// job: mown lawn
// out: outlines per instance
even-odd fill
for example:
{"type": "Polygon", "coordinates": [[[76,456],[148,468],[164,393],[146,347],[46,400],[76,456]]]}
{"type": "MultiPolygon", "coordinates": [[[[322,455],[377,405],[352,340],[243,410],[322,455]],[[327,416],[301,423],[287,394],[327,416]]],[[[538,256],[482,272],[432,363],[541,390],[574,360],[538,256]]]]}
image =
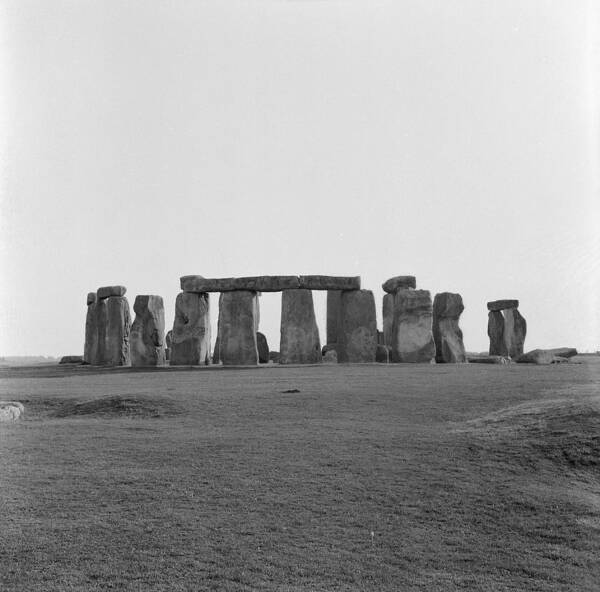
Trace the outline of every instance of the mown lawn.
{"type": "Polygon", "coordinates": [[[147,372],[53,368],[3,370],[0,376],[0,398],[24,401],[27,416],[18,424],[0,424],[0,591],[84,590],[382,590],[599,591],[600,587],[600,358],[581,358],[583,363],[553,366],[397,365],[274,367],[241,370],[207,369],[147,372]]]}

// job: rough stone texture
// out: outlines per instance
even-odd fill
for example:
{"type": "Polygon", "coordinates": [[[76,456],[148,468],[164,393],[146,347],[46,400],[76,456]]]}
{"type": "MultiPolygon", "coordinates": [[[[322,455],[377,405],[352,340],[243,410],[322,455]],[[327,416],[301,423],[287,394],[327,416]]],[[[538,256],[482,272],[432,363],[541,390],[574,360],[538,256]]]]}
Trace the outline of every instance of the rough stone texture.
{"type": "Polygon", "coordinates": [[[500,311],[508,309],[518,308],[519,304],[518,300],[503,299],[505,300],[500,300],[492,301],[487,303],[487,307],[489,311],[500,311]]]}
{"type": "Polygon", "coordinates": [[[555,355],[561,357],[566,358],[570,358],[579,354],[575,348],[562,347],[560,348],[554,348],[549,350],[555,355]]]}
{"type": "Polygon", "coordinates": [[[59,364],[82,364],[84,360],[83,356],[77,355],[69,355],[65,356],[62,356],[59,362],[59,364]]]}
{"type": "Polygon", "coordinates": [[[165,357],[166,361],[170,361],[170,356],[172,344],[172,330],[170,330],[166,333],[165,340],[165,357]]]}
{"type": "Polygon", "coordinates": [[[376,350],[376,363],[389,363],[391,354],[391,347],[382,344],[378,344],[376,350]]]}
{"type": "Polygon", "coordinates": [[[253,291],[231,291],[220,294],[219,307],[218,336],[219,342],[219,356],[223,365],[256,365],[258,361],[258,356],[256,335],[258,326],[258,316],[259,310],[257,293],[253,291]]]}
{"type": "Polygon", "coordinates": [[[523,354],[527,327],[525,320],[516,308],[503,310],[504,320],[504,339],[507,352],[510,357],[514,359],[523,354]]]}
{"type": "Polygon", "coordinates": [[[210,340],[211,336],[210,321],[210,307],[208,294],[202,293],[188,293],[184,292],[179,294],[176,299],[174,324],[171,337],[172,343],[170,350],[170,365],[208,365],[210,361],[210,340]]]}
{"type": "Polygon", "coordinates": [[[220,363],[219,350],[219,339],[218,334],[215,340],[215,343],[213,351],[212,360],[212,364],[216,365],[220,363]]]}
{"type": "Polygon", "coordinates": [[[383,290],[387,293],[394,294],[397,290],[402,289],[416,289],[416,280],[415,276],[406,275],[408,276],[396,276],[389,279],[385,281],[382,285],[383,290]]]}
{"type": "Polygon", "coordinates": [[[339,363],[375,363],[377,343],[377,330],[374,294],[368,290],[342,291],[338,331],[337,354],[339,363]]]}
{"type": "Polygon", "coordinates": [[[394,311],[394,294],[385,294],[383,297],[383,307],[382,312],[383,324],[384,344],[391,346],[392,342],[394,311]]]}
{"type": "Polygon", "coordinates": [[[260,364],[265,364],[269,362],[269,349],[267,340],[265,335],[258,331],[256,335],[257,343],[258,359],[260,364]]]}
{"type": "Polygon", "coordinates": [[[341,302],[341,296],[342,292],[339,290],[331,290],[327,292],[327,316],[326,337],[327,343],[337,343],[337,333],[339,322],[339,318],[341,302]]]}
{"type": "Polygon", "coordinates": [[[97,312],[98,342],[96,359],[94,363],[98,365],[119,366],[130,366],[130,340],[131,318],[129,304],[125,297],[117,296],[111,296],[106,298],[99,299],[96,305],[97,312]]]}
{"type": "Polygon", "coordinates": [[[529,363],[541,365],[545,365],[557,363],[568,362],[568,357],[557,355],[554,350],[537,349],[520,355],[516,360],[519,363],[529,363]]]}
{"type": "Polygon", "coordinates": [[[310,290],[300,289],[298,290],[288,290],[283,292],[282,297],[280,339],[280,364],[308,364],[321,362],[322,356],[318,329],[315,316],[312,293],[310,290]]]}
{"type": "Polygon", "coordinates": [[[299,287],[304,289],[315,290],[326,290],[330,291],[347,290],[359,290],[361,287],[361,280],[360,276],[331,276],[309,275],[307,276],[299,276],[299,287]]]}
{"type": "Polygon", "coordinates": [[[407,362],[416,363],[431,363],[435,358],[435,345],[432,330],[432,305],[430,292],[426,290],[400,289],[394,294],[394,314],[391,343],[392,351],[392,362],[397,363],[407,362]]]}
{"type": "Polygon", "coordinates": [[[166,361],[164,334],[165,324],[163,298],[156,295],[137,295],[134,304],[135,319],[132,325],[130,338],[131,358],[132,366],[160,366],[165,365],[166,361]]]}
{"type": "Polygon", "coordinates": [[[508,352],[504,338],[504,317],[501,311],[490,311],[488,314],[488,336],[490,340],[489,352],[490,356],[507,356],[508,352]]]}
{"type": "Polygon", "coordinates": [[[384,335],[383,331],[379,331],[378,329],[377,336],[377,341],[378,345],[385,345],[384,335]]]}
{"type": "Polygon", "coordinates": [[[462,298],[459,294],[445,292],[436,294],[433,304],[433,333],[436,350],[436,362],[441,363],[463,363],[467,361],[463,339],[463,335],[459,325],[459,318],[464,309],[462,298]]]}
{"type": "Polygon", "coordinates": [[[275,351],[270,351],[269,354],[269,360],[273,362],[274,363],[279,363],[280,356],[279,352],[275,351]]]}
{"type": "Polygon", "coordinates": [[[14,401],[0,401],[0,422],[17,421],[24,413],[24,407],[22,403],[14,401]]]}
{"type": "Polygon", "coordinates": [[[96,302],[97,300],[97,296],[96,292],[89,292],[87,295],[87,305],[89,305],[96,302]]]}
{"type": "Polygon", "coordinates": [[[473,356],[468,357],[468,362],[471,363],[496,364],[510,364],[510,359],[504,356],[491,355],[489,356],[473,356]]]}
{"type": "Polygon", "coordinates": [[[335,349],[329,349],[324,355],[322,361],[327,364],[336,364],[338,363],[338,359],[337,352],[335,349]]]}
{"type": "Polygon", "coordinates": [[[123,297],[127,291],[125,286],[116,285],[114,286],[110,286],[100,287],[97,291],[97,299],[103,299],[114,296],[119,297],[123,297]]]}
{"type": "Polygon", "coordinates": [[[94,364],[98,363],[98,334],[99,330],[98,323],[98,303],[95,297],[93,301],[88,303],[87,309],[85,331],[85,338],[83,360],[88,364],[94,364]]]}
{"type": "Polygon", "coordinates": [[[269,292],[280,291],[290,289],[298,289],[300,285],[298,276],[263,276],[232,278],[205,278],[201,276],[184,276],[180,278],[181,290],[188,292],[219,292],[238,291],[269,292]]]}

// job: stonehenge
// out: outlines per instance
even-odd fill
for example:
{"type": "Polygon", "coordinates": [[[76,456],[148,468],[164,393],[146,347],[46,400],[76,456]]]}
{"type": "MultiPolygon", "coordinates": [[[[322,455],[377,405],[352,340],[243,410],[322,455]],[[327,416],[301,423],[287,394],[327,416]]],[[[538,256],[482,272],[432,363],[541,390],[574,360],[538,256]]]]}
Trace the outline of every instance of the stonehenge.
{"type": "Polygon", "coordinates": [[[464,307],[460,294],[445,292],[436,294],[433,304],[433,333],[436,350],[436,363],[463,363],[467,361],[463,339],[463,335],[458,323],[460,315],[463,313],[464,307]]]}
{"type": "Polygon", "coordinates": [[[153,295],[137,295],[134,304],[134,311],[136,315],[131,328],[130,339],[131,361],[132,366],[160,366],[165,365],[166,357],[164,335],[165,324],[163,299],[159,296],[153,295]]]}
{"type": "Polygon", "coordinates": [[[176,299],[174,323],[171,336],[170,365],[208,365],[210,361],[210,338],[211,334],[209,298],[208,294],[200,293],[181,292],[176,299]]]}
{"type": "Polygon", "coordinates": [[[295,289],[282,292],[280,358],[279,364],[296,364],[319,363],[322,358],[319,334],[314,311],[312,291],[305,289],[295,289]]]}
{"type": "Polygon", "coordinates": [[[489,351],[490,355],[508,356],[512,359],[516,359],[523,354],[527,327],[525,319],[518,311],[519,300],[495,300],[487,303],[488,312],[488,334],[490,342],[489,351]]]}
{"type": "Polygon", "coordinates": [[[374,297],[372,291],[365,290],[342,291],[340,302],[340,312],[337,333],[337,357],[339,362],[346,363],[371,363],[376,361],[377,337],[376,311],[374,297]]]}
{"type": "Polygon", "coordinates": [[[257,336],[259,308],[257,292],[248,290],[222,292],[219,301],[218,335],[219,345],[219,358],[223,365],[256,365],[258,361],[257,336]]]}

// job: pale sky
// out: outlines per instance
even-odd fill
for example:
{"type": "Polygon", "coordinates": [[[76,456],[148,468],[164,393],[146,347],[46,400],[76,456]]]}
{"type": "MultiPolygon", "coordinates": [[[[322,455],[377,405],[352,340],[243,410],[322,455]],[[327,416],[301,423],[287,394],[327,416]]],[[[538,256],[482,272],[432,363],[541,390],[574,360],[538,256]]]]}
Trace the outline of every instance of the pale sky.
{"type": "MultiPolygon", "coordinates": [[[[165,300],[167,330],[172,326],[180,275],[194,274],[215,277],[273,274],[361,275],[363,288],[374,290],[381,330],[381,283],[393,275],[415,274],[418,288],[461,293],[466,307],[460,322],[468,351],[487,350],[487,300],[517,297],[529,327],[525,348],[571,346],[584,350],[600,350],[600,297],[599,2],[482,0],[209,2],[4,0],[0,1],[0,142],[1,158],[0,355],[62,355],[83,353],[86,293],[106,284],[126,284],[131,308],[137,294],[160,294],[165,300]]],[[[261,327],[272,349],[279,349],[280,295],[268,293],[261,298],[261,327]]],[[[321,341],[325,344],[325,293],[315,295],[321,341]]],[[[218,297],[210,298],[216,325],[218,297]]]]}

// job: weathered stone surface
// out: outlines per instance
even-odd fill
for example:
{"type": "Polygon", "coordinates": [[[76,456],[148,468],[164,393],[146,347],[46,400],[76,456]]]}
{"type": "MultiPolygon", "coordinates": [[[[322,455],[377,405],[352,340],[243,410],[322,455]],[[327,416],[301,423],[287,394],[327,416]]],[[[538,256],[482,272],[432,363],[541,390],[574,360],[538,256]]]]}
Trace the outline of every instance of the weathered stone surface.
{"type": "Polygon", "coordinates": [[[170,365],[208,365],[210,361],[210,340],[211,336],[210,321],[210,307],[208,294],[202,293],[190,293],[184,292],[177,295],[175,309],[175,315],[171,338],[172,342],[170,350],[170,365]]]}
{"type": "Polygon", "coordinates": [[[84,360],[83,356],[77,355],[65,355],[67,356],[62,356],[59,362],[59,364],[82,364],[84,360]]]}
{"type": "Polygon", "coordinates": [[[131,330],[130,342],[132,366],[160,366],[165,365],[166,361],[164,334],[165,324],[163,298],[156,295],[137,295],[134,304],[135,318],[131,330]]]}
{"type": "Polygon", "coordinates": [[[123,297],[127,291],[125,286],[116,285],[114,286],[110,286],[100,287],[97,291],[97,299],[103,299],[114,296],[119,297],[123,297]]]}
{"type": "Polygon", "coordinates": [[[384,342],[385,345],[391,346],[392,342],[394,313],[394,294],[385,294],[383,297],[383,306],[382,310],[384,342]]]}
{"type": "Polygon", "coordinates": [[[269,360],[273,362],[274,363],[279,363],[280,356],[279,352],[275,351],[270,351],[269,354],[269,360]]]}
{"type": "Polygon", "coordinates": [[[490,311],[488,314],[488,335],[490,342],[489,352],[490,356],[508,356],[508,350],[504,338],[504,317],[501,311],[490,311]]]}
{"type": "Polygon", "coordinates": [[[396,276],[389,279],[385,281],[382,285],[383,290],[387,293],[393,294],[399,289],[416,289],[416,280],[415,276],[406,275],[408,276],[396,276]]]}
{"type": "Polygon", "coordinates": [[[172,330],[170,330],[166,333],[165,340],[165,357],[166,361],[170,361],[170,356],[172,344],[172,330]]]}
{"type": "Polygon", "coordinates": [[[523,354],[524,344],[527,327],[525,320],[516,308],[503,310],[504,320],[504,339],[507,352],[510,357],[514,359],[523,354]]]}
{"type": "Polygon", "coordinates": [[[98,364],[98,339],[99,335],[98,318],[98,303],[95,297],[93,301],[89,302],[87,308],[85,331],[85,338],[83,360],[88,364],[98,364]]]}
{"type": "Polygon", "coordinates": [[[383,331],[379,331],[378,329],[377,334],[377,341],[378,345],[385,345],[384,336],[384,335],[383,331]]]}
{"type": "Polygon", "coordinates": [[[115,296],[105,298],[99,299],[96,305],[96,309],[98,332],[98,342],[96,359],[94,363],[98,365],[119,366],[130,366],[130,340],[131,318],[129,304],[125,297],[115,296]]]}
{"type": "Polygon", "coordinates": [[[219,350],[219,338],[217,333],[217,335],[213,351],[212,360],[212,364],[216,365],[220,363],[219,350]]]}
{"type": "Polygon", "coordinates": [[[508,357],[496,355],[491,355],[487,356],[468,356],[468,363],[496,364],[508,364],[512,361],[508,357]]]}
{"type": "Polygon", "coordinates": [[[337,352],[335,349],[329,349],[324,355],[322,361],[327,364],[336,364],[338,363],[338,359],[337,352]]]}
{"type": "Polygon", "coordinates": [[[299,287],[304,289],[313,290],[326,290],[330,291],[347,290],[359,290],[361,286],[361,280],[360,276],[330,276],[308,275],[306,276],[299,276],[299,287]]]}
{"type": "Polygon", "coordinates": [[[298,289],[300,285],[298,276],[260,276],[233,278],[205,278],[191,275],[180,277],[181,290],[188,292],[221,292],[238,291],[269,292],[280,291],[290,289],[298,289]]]}
{"type": "Polygon", "coordinates": [[[464,309],[462,298],[459,294],[444,292],[435,295],[433,306],[433,333],[436,350],[436,362],[441,363],[463,363],[467,361],[463,339],[463,335],[459,325],[459,318],[464,309]]]}
{"type": "Polygon", "coordinates": [[[377,343],[377,329],[375,303],[373,293],[368,290],[355,290],[351,291],[343,291],[341,297],[341,305],[338,329],[337,355],[339,363],[370,363],[375,362],[377,343]]]}
{"type": "Polygon", "coordinates": [[[416,363],[431,363],[435,358],[435,345],[432,330],[432,305],[430,292],[426,290],[398,289],[394,295],[394,314],[391,343],[392,351],[392,362],[397,363],[407,362],[416,363]]]}
{"type": "Polygon", "coordinates": [[[553,352],[556,350],[536,349],[520,355],[516,360],[519,363],[528,363],[540,365],[546,365],[568,361],[568,358],[558,355],[553,352]]]}
{"type": "Polygon", "coordinates": [[[338,328],[341,303],[341,296],[342,292],[339,290],[331,290],[327,292],[327,310],[326,312],[327,316],[326,337],[327,343],[337,343],[337,332],[338,328]]]}
{"type": "Polygon", "coordinates": [[[257,293],[253,291],[230,291],[220,294],[219,307],[218,336],[219,342],[219,356],[223,365],[256,365],[258,361],[258,356],[256,336],[258,325],[258,316],[259,310],[257,293]]]}
{"type": "Polygon", "coordinates": [[[87,305],[89,305],[96,302],[97,300],[97,296],[96,292],[89,292],[87,295],[87,305]]]}
{"type": "Polygon", "coordinates": [[[487,303],[487,307],[489,311],[500,311],[509,309],[518,308],[519,304],[519,300],[503,299],[505,300],[500,300],[492,301],[487,303]]]}
{"type": "Polygon", "coordinates": [[[15,401],[0,401],[0,422],[4,422],[15,421],[19,419],[24,413],[24,407],[22,403],[15,401]]]}
{"type": "Polygon", "coordinates": [[[304,289],[284,291],[282,295],[280,357],[280,364],[308,364],[321,362],[321,348],[318,329],[316,321],[313,302],[312,291],[304,289]]]}
{"type": "Polygon", "coordinates": [[[267,340],[265,335],[261,332],[257,332],[256,335],[257,342],[258,360],[260,364],[265,364],[269,362],[269,349],[267,340]]]}
{"type": "Polygon", "coordinates": [[[562,347],[560,348],[555,348],[548,350],[555,355],[561,357],[566,358],[570,358],[579,354],[575,348],[562,347]]]}
{"type": "Polygon", "coordinates": [[[383,344],[378,344],[376,350],[376,363],[389,363],[391,354],[391,347],[383,344]]]}

